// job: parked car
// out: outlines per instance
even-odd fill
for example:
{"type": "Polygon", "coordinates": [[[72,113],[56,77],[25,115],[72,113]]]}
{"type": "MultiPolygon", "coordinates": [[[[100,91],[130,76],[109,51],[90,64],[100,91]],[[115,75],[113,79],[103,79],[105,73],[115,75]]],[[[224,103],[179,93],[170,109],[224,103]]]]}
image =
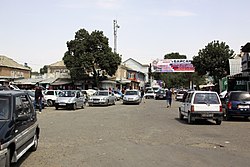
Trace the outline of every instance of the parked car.
{"type": "MultiPolygon", "coordinates": [[[[31,99],[33,104],[34,104],[35,98],[35,91],[33,90],[22,90],[27,93],[29,94],[27,95],[29,95],[31,99]]],[[[44,97],[42,100],[42,107],[44,110],[45,106],[47,106],[47,102],[44,97]]],[[[38,109],[39,108],[39,104],[36,104],[36,108],[38,109]]]]}
{"type": "Polygon", "coordinates": [[[238,116],[244,117],[244,118],[248,119],[249,116],[250,118],[250,96],[249,92],[245,91],[230,91],[225,97],[223,103],[223,110],[225,115],[225,119],[228,120],[229,120],[233,117],[238,116]]]}
{"type": "Polygon", "coordinates": [[[84,96],[80,90],[65,90],[61,91],[55,101],[55,108],[56,110],[60,108],[72,109],[74,110],[78,108],[84,108],[85,103],[85,99],[84,96]]]}
{"type": "Polygon", "coordinates": [[[142,100],[141,98],[141,94],[139,90],[126,90],[123,97],[123,104],[138,104],[138,105],[140,104],[142,100]]]}
{"type": "Polygon", "coordinates": [[[52,107],[50,106],[54,106],[55,102],[55,100],[56,100],[58,96],[61,91],[62,90],[45,90],[44,93],[44,98],[45,98],[47,102],[47,106],[52,107]]]}
{"type": "Polygon", "coordinates": [[[183,95],[188,91],[180,90],[182,91],[178,91],[175,97],[175,100],[178,101],[182,101],[183,97],[183,95]]]}
{"type": "Polygon", "coordinates": [[[28,150],[35,151],[37,150],[40,130],[37,120],[37,116],[30,98],[28,94],[22,91],[5,90],[7,91],[0,91],[0,134],[0,167],[9,167],[11,163],[17,162],[28,150]]]}
{"type": "Polygon", "coordinates": [[[166,99],[166,90],[164,89],[160,89],[160,90],[156,92],[155,97],[156,100],[162,99],[162,100],[166,99]]]}
{"type": "Polygon", "coordinates": [[[148,91],[144,94],[144,98],[147,99],[155,99],[156,94],[153,89],[151,90],[146,90],[148,91]]]}
{"type": "Polygon", "coordinates": [[[108,106],[109,105],[115,105],[116,99],[115,94],[108,90],[100,90],[96,92],[96,93],[89,97],[89,98],[88,102],[89,106],[98,105],[104,105],[108,106]]]}
{"type": "Polygon", "coordinates": [[[188,118],[188,122],[189,124],[193,123],[196,119],[206,119],[215,120],[217,125],[220,125],[223,119],[222,105],[219,97],[217,93],[218,92],[206,91],[190,91],[185,94],[185,95],[183,99],[183,102],[179,108],[179,117],[181,120],[185,117],[184,116],[188,118]]]}

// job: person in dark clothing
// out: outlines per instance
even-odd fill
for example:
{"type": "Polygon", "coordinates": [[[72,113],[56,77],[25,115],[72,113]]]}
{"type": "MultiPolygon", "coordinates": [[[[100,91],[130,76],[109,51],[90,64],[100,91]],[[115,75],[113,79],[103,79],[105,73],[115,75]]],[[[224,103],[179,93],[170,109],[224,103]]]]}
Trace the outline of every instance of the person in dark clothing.
{"type": "Polygon", "coordinates": [[[170,89],[166,91],[166,95],[167,107],[171,107],[172,99],[172,91],[170,89]]]}
{"type": "Polygon", "coordinates": [[[144,89],[141,89],[141,98],[144,103],[145,103],[144,94],[145,94],[144,89]]]}
{"type": "Polygon", "coordinates": [[[42,88],[38,85],[40,84],[36,84],[35,93],[34,107],[36,111],[36,106],[38,103],[39,107],[39,113],[43,112],[42,111],[42,97],[43,99],[42,88]]]}

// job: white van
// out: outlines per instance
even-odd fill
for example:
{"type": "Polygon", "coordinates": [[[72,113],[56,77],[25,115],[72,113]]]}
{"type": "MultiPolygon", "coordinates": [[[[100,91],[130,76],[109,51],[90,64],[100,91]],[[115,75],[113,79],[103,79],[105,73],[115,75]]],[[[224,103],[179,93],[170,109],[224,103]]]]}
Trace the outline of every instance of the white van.
{"type": "Polygon", "coordinates": [[[188,92],[184,94],[183,100],[181,105],[179,108],[179,117],[182,121],[184,117],[184,116],[188,118],[188,122],[189,124],[193,123],[196,119],[206,119],[215,120],[217,125],[220,125],[223,119],[222,105],[219,96],[217,92],[209,91],[188,91],[188,92]]]}

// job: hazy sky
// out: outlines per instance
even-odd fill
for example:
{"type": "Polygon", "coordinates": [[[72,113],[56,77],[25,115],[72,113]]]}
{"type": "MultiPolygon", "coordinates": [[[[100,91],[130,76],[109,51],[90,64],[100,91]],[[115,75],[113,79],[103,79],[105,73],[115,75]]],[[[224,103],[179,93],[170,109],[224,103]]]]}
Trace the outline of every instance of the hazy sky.
{"type": "Polygon", "coordinates": [[[132,58],[144,64],[148,64],[157,58],[162,59],[166,53],[177,52],[191,58],[195,55],[198,55],[198,51],[214,40],[218,40],[221,42],[226,42],[235,53],[239,53],[241,46],[250,41],[250,1],[246,0],[0,0],[0,55],[6,55],[21,64],[27,63],[32,67],[33,71],[37,71],[45,65],[51,64],[63,59],[62,58],[67,49],[66,42],[73,39],[76,31],[83,28],[90,32],[97,30],[103,31],[105,36],[109,38],[109,44],[112,49],[114,45],[113,24],[113,20],[116,19],[120,27],[118,30],[117,41],[117,52],[122,55],[123,61],[129,58],[132,58]]]}

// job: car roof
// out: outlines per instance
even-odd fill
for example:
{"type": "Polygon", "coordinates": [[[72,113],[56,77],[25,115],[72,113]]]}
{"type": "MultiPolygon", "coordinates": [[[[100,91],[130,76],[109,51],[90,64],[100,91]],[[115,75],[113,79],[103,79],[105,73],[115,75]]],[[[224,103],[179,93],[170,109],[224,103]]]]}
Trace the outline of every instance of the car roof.
{"type": "Polygon", "coordinates": [[[187,91],[188,93],[192,92],[190,93],[216,93],[217,95],[217,92],[213,91],[208,91],[194,90],[190,90],[192,91],[187,91]]]}
{"type": "Polygon", "coordinates": [[[0,91],[0,95],[15,95],[26,94],[28,94],[24,92],[19,90],[7,90],[3,91],[0,91]]]}

